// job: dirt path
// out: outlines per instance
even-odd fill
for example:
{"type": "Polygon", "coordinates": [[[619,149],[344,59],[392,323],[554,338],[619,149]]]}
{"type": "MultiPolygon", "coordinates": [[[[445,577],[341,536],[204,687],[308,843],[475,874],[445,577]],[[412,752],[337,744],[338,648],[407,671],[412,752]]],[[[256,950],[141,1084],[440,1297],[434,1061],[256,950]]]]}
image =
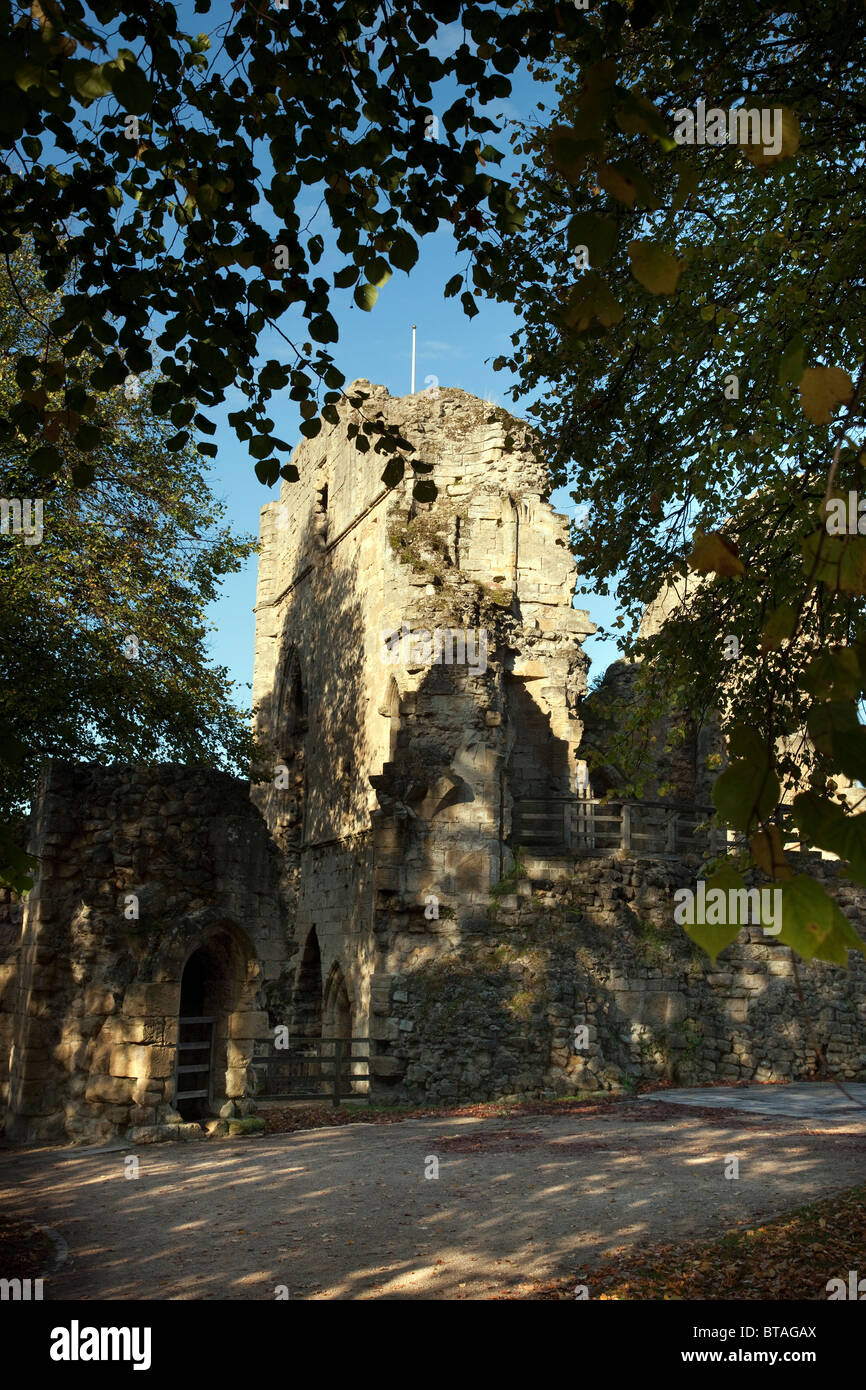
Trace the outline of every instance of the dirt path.
{"type": "Polygon", "coordinates": [[[58,1151],[0,1156],[0,1200],[7,1214],[26,1216],[58,1229],[69,1243],[70,1261],[45,1287],[52,1299],[273,1299],[282,1284],[291,1298],[483,1298],[530,1280],[570,1273],[576,1265],[643,1240],[711,1235],[861,1182],[866,1178],[866,1130],[861,1124],[759,1116],[642,1101],[583,1117],[537,1115],[495,1120],[456,1117],[323,1129],[269,1137],[141,1148],[139,1178],[125,1178],[124,1153],[58,1151]],[[738,1158],[739,1178],[725,1178],[725,1170],[731,1157],[738,1158]],[[439,1178],[425,1178],[431,1156],[439,1160],[439,1178]]]}

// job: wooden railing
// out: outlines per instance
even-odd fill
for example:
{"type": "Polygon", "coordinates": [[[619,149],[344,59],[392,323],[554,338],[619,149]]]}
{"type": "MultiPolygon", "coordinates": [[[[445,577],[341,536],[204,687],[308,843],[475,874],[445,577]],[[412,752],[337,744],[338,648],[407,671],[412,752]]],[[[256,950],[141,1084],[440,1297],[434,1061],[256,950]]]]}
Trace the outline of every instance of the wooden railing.
{"type": "Polygon", "coordinates": [[[342,1098],[356,1094],[352,1087],[358,1082],[370,1083],[369,1038],[323,1038],[319,1039],[296,1039],[288,1049],[276,1049],[264,1055],[254,1057],[251,1064],[258,1073],[259,1087],[257,1094],[261,1099],[321,1099],[329,1094],[335,1107],[339,1105],[342,1098]],[[367,1048],[366,1053],[357,1051],[356,1048],[367,1048]]]}
{"type": "Polygon", "coordinates": [[[726,829],[712,822],[717,812],[710,806],[681,806],[649,801],[603,801],[599,798],[578,793],[573,796],[518,800],[512,807],[512,844],[537,853],[611,853],[619,850],[656,855],[673,855],[690,852],[722,853],[726,842],[726,829]]]}

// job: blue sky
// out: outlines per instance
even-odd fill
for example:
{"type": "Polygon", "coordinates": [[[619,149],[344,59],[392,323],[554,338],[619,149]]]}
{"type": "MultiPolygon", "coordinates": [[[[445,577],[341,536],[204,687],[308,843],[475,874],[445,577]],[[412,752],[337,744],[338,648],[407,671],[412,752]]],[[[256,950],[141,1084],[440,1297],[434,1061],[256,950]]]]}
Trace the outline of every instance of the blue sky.
{"type": "MultiPolygon", "coordinates": [[[[445,229],[422,240],[419,260],[409,275],[399,270],[381,290],[372,312],[364,312],[353,303],[351,290],[334,293],[331,310],[339,325],[340,341],[333,353],[348,382],[362,376],[385,385],[393,396],[409,393],[412,324],[417,323],[416,389],[423,390],[427,376],[436,376],[441,387],[458,387],[521,415],[521,407],[505,395],[512,383],[508,372],[493,372],[492,360],[511,351],[510,336],[519,324],[511,308],[477,298],[479,314],[471,320],[464,315],[459,298],[443,299],[443,287],[450,277],[465,266],[456,258],[450,230],[445,229]]],[[[257,534],[260,506],[278,496],[279,487],[266,488],[257,480],[246,447],[238,442],[225,416],[243,401],[239,391],[229,390],[225,405],[207,412],[219,425],[214,439],[220,451],[211,473],[214,492],[225,501],[235,530],[257,534]]],[[[229,578],[208,614],[213,627],[210,644],[214,662],[227,667],[232,678],[244,686],[252,680],[256,559],[252,557],[243,572],[229,578]]],[[[512,74],[512,98],[484,108],[491,118],[505,122],[530,119],[539,102],[552,100],[552,90],[519,73],[512,74]]],[[[297,443],[300,416],[287,391],[271,398],[269,410],[278,437],[297,443]]],[[[342,266],[345,258],[332,252],[326,216],[318,215],[310,225],[309,232],[321,232],[328,248],[316,271],[323,275],[342,266]]],[[[585,644],[592,661],[591,679],[618,656],[615,643],[595,638],[585,644]]],[[[615,613],[612,599],[580,596],[576,605],[589,609],[593,621],[610,623],[615,613]]],[[[440,54],[463,40],[462,28],[453,24],[443,29],[430,46],[440,54]]],[[[282,358],[285,347],[275,335],[261,340],[262,358],[282,358]]],[[[552,499],[559,510],[567,512],[575,507],[566,489],[559,489],[552,499]]],[[[508,153],[506,133],[487,138],[501,150],[508,153]]],[[[312,190],[308,206],[299,208],[299,214],[313,216],[317,205],[312,190]]],[[[245,702],[249,693],[243,688],[237,695],[245,702]]],[[[509,163],[507,157],[499,169],[506,173],[509,163]]],[[[451,101],[443,95],[442,110],[451,101]]],[[[194,33],[200,22],[187,25],[194,33]]]]}

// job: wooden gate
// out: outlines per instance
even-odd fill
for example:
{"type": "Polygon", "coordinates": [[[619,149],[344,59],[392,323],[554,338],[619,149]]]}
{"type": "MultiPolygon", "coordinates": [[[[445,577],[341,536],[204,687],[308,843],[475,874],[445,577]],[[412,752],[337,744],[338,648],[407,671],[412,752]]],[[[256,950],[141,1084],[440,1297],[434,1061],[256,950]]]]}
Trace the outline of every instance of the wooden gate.
{"type": "Polygon", "coordinates": [[[212,1070],[215,1017],[191,1016],[179,1018],[176,1077],[176,1101],[203,1099],[207,1106],[212,1098],[212,1070]]]}
{"type": "Polygon", "coordinates": [[[353,1090],[353,1083],[370,1081],[369,1038],[344,1038],[324,1037],[312,1040],[296,1040],[288,1049],[276,1049],[265,1056],[257,1056],[252,1060],[259,1077],[258,1097],[263,1100],[278,1099],[322,1099],[329,1094],[335,1106],[339,1106],[341,1099],[361,1094],[353,1090]]]}

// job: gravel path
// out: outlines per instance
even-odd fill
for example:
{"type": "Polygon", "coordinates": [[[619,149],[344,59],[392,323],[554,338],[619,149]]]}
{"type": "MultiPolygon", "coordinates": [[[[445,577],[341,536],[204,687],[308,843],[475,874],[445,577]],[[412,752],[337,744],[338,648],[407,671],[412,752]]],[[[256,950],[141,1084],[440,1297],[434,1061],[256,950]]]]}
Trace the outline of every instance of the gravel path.
{"type": "Polygon", "coordinates": [[[866,1127],[858,1119],[792,1119],[642,1100],[585,1115],[533,1115],[494,1120],[454,1117],[314,1130],[268,1137],[142,1147],[138,1178],[125,1177],[124,1152],[58,1150],[0,1155],[0,1200],[6,1213],[32,1218],[59,1230],[69,1243],[70,1259],[46,1285],[47,1299],[273,1299],[282,1284],[291,1298],[484,1298],[530,1280],[568,1274],[576,1265],[643,1240],[712,1235],[866,1180],[866,1127]],[[740,1162],[737,1180],[724,1176],[731,1156],[740,1162]]]}

